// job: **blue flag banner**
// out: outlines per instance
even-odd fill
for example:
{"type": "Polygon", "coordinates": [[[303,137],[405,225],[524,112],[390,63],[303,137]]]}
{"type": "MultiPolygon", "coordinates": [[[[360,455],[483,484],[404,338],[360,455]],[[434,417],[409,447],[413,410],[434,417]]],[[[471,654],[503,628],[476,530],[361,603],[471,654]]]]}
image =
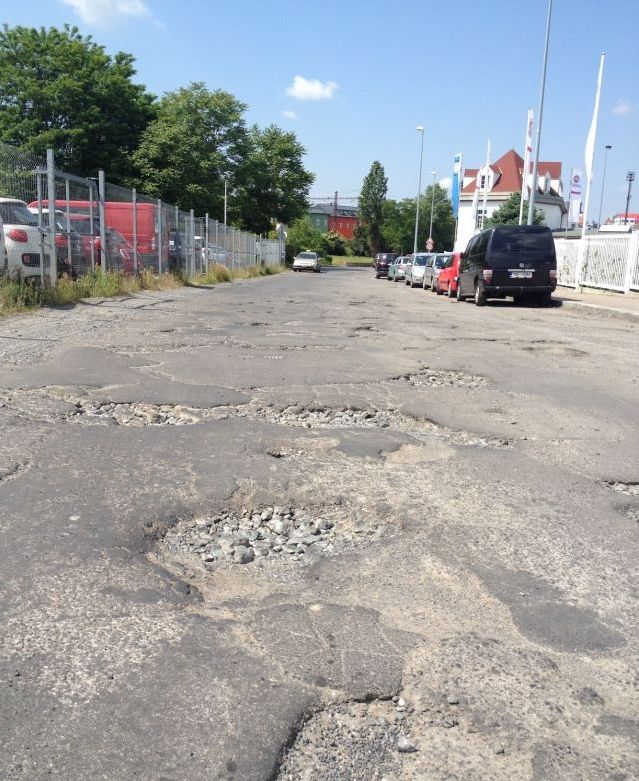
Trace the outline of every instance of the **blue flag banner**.
{"type": "Polygon", "coordinates": [[[452,209],[454,218],[457,218],[459,209],[459,204],[461,184],[462,168],[463,155],[460,153],[454,156],[453,176],[451,197],[452,203],[452,209]]]}

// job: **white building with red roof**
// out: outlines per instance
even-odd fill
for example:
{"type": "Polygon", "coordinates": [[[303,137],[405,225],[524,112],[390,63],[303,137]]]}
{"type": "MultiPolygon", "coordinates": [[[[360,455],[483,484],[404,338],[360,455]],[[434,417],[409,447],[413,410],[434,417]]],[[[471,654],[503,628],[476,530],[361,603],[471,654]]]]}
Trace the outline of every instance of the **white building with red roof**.
{"type": "MultiPolygon", "coordinates": [[[[487,167],[465,170],[460,197],[456,249],[463,250],[471,237],[483,228],[484,222],[515,192],[521,192],[524,163],[522,158],[515,150],[511,149],[487,167]],[[486,197],[486,205],[484,214],[484,193],[486,197]]],[[[544,213],[544,224],[553,229],[563,228],[567,215],[567,206],[563,198],[563,186],[561,178],[562,166],[560,162],[538,162],[537,190],[534,206],[544,213]]],[[[532,184],[532,173],[528,172],[527,177],[528,193],[532,184]]]]}

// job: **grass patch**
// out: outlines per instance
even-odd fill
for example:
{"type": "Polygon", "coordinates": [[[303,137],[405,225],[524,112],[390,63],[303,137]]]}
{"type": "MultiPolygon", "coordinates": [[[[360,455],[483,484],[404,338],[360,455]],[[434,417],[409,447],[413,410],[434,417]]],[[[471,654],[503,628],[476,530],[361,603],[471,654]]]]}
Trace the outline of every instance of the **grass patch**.
{"type": "Polygon", "coordinates": [[[280,266],[275,267],[269,266],[262,267],[252,266],[245,269],[230,270],[224,266],[216,264],[209,268],[208,273],[199,274],[191,280],[192,284],[199,285],[214,285],[235,280],[244,279],[249,279],[264,276],[268,276],[282,272],[284,268],[280,266]]]}
{"type": "Polygon", "coordinates": [[[373,267],[373,261],[371,257],[357,256],[332,256],[332,266],[354,266],[373,267]]]}

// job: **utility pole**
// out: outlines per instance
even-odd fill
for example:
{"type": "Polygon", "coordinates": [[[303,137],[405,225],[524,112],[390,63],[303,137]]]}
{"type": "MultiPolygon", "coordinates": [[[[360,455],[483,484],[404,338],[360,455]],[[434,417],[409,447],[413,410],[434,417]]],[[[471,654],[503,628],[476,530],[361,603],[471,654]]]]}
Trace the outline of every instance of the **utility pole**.
{"type": "Polygon", "coordinates": [[[606,171],[607,157],[608,151],[612,149],[612,145],[605,145],[604,159],[602,181],[602,185],[598,218],[598,224],[601,228],[602,207],[604,195],[605,181],[606,171]]]}
{"type": "Polygon", "coordinates": [[[629,204],[630,204],[632,184],[635,179],[635,172],[629,171],[627,174],[626,178],[628,185],[626,204],[624,224],[628,223],[629,204]]]}
{"type": "Polygon", "coordinates": [[[334,196],[334,212],[333,216],[337,218],[338,210],[338,191],[335,191],[334,196]]]}

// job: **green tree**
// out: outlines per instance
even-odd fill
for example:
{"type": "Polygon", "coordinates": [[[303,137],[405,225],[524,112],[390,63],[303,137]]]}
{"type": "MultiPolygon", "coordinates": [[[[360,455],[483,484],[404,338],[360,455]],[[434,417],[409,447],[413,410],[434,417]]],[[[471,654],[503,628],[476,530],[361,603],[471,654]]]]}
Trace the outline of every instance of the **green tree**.
{"type": "Polygon", "coordinates": [[[323,238],[323,234],[311,223],[308,217],[297,219],[289,228],[286,243],[286,257],[289,261],[298,253],[306,250],[316,252],[321,255],[325,255],[325,250],[323,238]]]}
{"type": "MultiPolygon", "coordinates": [[[[513,192],[509,197],[485,222],[485,228],[495,227],[499,225],[505,225],[518,224],[521,199],[521,194],[517,192],[513,192]]],[[[543,210],[535,209],[533,225],[543,225],[545,217],[543,210]]],[[[528,213],[528,202],[524,201],[523,215],[525,221],[528,213]]]]}
{"type": "Polygon", "coordinates": [[[260,234],[268,232],[276,222],[291,224],[308,211],[308,194],[315,177],[303,166],[303,157],[306,151],[293,132],[286,132],[274,125],[261,130],[256,124],[249,129],[246,159],[237,170],[231,213],[240,227],[260,234]]]}
{"type": "Polygon", "coordinates": [[[223,212],[224,180],[232,182],[240,165],[245,159],[248,147],[247,134],[243,114],[247,106],[223,90],[209,91],[202,82],[195,82],[188,87],[167,93],[159,102],[156,117],[144,131],[140,144],[132,157],[138,173],[135,183],[146,194],[165,200],[186,210],[191,208],[221,218],[223,212]]]}
{"type": "Polygon", "coordinates": [[[343,256],[347,254],[347,245],[346,241],[342,235],[336,232],[330,231],[322,234],[322,239],[323,253],[327,256],[343,256]]]}
{"type": "Polygon", "coordinates": [[[351,246],[352,254],[356,256],[367,256],[371,254],[370,244],[368,238],[368,232],[365,226],[361,224],[359,224],[355,227],[353,237],[350,242],[351,246]]]}
{"type": "Polygon", "coordinates": [[[23,147],[42,155],[49,146],[55,150],[57,166],[76,175],[95,176],[101,167],[111,182],[123,182],[128,175],[131,155],[138,144],[142,132],[154,115],[154,99],[143,86],[132,82],[135,72],[133,56],[122,52],[111,56],[89,36],[83,37],[75,27],[40,29],[19,26],[11,28],[5,24],[0,31],[0,140],[23,147]]]}
{"type": "MultiPolygon", "coordinates": [[[[455,225],[452,213],[452,205],[445,189],[436,183],[433,196],[433,185],[429,186],[422,195],[420,201],[420,217],[417,246],[419,251],[424,251],[429,232],[431,210],[433,206],[433,240],[437,251],[451,250],[454,242],[455,225]]],[[[399,201],[389,200],[385,202],[383,212],[382,234],[385,244],[394,251],[405,253],[413,251],[416,213],[416,198],[410,198],[399,201]]]]}
{"type": "Polygon", "coordinates": [[[383,166],[378,161],[374,161],[369,172],[363,181],[358,203],[360,219],[365,227],[368,235],[368,243],[372,254],[379,252],[383,247],[382,227],[383,217],[383,208],[386,198],[388,181],[383,166]]]}

